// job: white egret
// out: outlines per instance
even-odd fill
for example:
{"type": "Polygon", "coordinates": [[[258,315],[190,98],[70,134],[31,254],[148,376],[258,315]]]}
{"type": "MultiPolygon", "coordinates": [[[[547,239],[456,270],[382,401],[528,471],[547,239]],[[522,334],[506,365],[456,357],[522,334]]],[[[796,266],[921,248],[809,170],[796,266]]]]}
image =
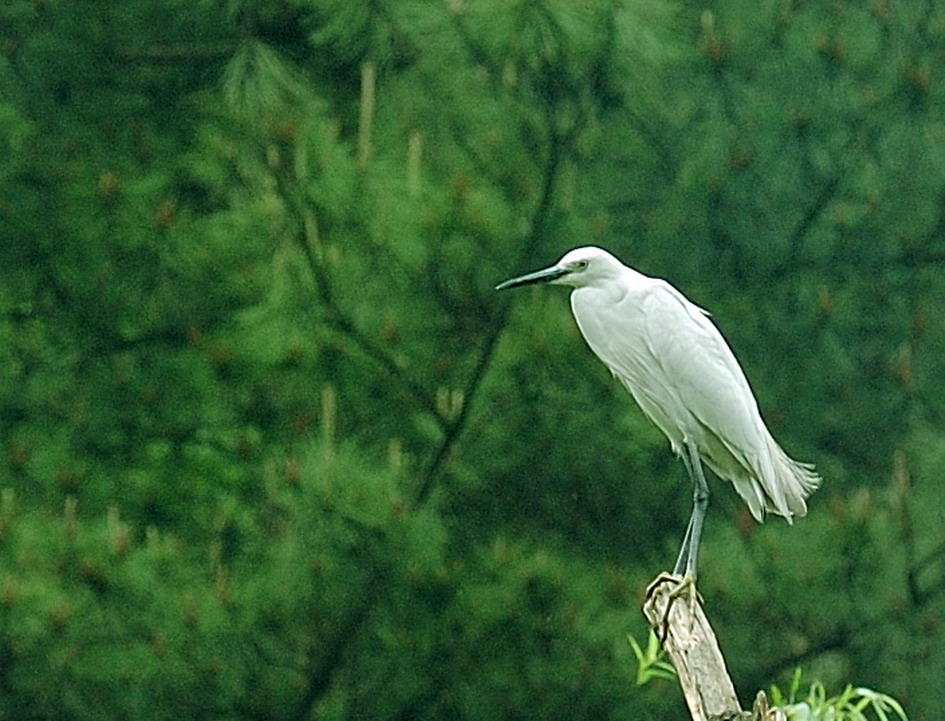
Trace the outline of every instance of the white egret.
{"type": "Polygon", "coordinates": [[[759,523],[768,511],[782,516],[789,522],[807,512],[805,500],[821,483],[812,466],[792,460],[775,441],[763,421],[745,375],[725,340],[706,313],[665,280],[649,277],[630,268],[599,247],[583,247],[568,252],[554,266],[499,283],[497,290],[541,282],[572,286],[571,307],[580,330],[591,349],[629,391],[644,412],[667,435],[673,451],[682,458],[694,486],[693,508],[673,573],[680,581],[674,596],[686,586],[694,588],[699,547],[709,495],[702,462],[721,478],[731,481],[759,523]]]}

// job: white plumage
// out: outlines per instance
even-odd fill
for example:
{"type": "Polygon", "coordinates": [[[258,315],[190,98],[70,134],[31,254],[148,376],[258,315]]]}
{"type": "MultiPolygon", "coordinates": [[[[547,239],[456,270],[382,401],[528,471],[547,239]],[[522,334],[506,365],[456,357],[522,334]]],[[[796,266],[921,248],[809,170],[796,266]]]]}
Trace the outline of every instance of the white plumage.
{"type": "Polygon", "coordinates": [[[675,571],[695,577],[696,558],[708,492],[700,466],[700,459],[722,479],[731,481],[758,522],[770,511],[788,519],[806,514],[806,499],[821,482],[812,466],[792,460],[774,440],[763,421],[748,382],[730,348],[706,312],[664,280],[649,277],[625,266],[605,250],[588,246],[569,251],[555,266],[501,283],[499,289],[541,281],[572,286],[571,307],[579,328],[591,349],[630,392],[645,414],[666,434],[675,453],[684,460],[695,484],[694,509],[675,571]]]}

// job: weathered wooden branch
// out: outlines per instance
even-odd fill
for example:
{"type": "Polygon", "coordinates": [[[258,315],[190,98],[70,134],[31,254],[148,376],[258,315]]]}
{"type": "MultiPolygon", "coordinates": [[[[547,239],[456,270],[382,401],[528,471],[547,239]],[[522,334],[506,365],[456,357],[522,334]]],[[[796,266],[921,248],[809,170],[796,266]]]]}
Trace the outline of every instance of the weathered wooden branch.
{"type": "Polygon", "coordinates": [[[676,672],[693,721],[783,721],[786,716],[778,709],[770,709],[763,691],[758,691],[752,711],[742,711],[715,636],[698,599],[691,602],[688,596],[673,597],[673,591],[678,584],[679,578],[663,573],[652,582],[647,591],[643,612],[654,630],[663,641],[663,647],[676,672]]]}

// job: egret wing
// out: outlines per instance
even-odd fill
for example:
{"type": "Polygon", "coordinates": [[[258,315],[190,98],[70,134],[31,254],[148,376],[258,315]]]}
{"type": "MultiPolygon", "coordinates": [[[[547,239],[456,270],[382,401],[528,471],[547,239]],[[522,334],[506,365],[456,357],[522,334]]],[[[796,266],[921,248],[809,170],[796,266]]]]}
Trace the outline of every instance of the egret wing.
{"type": "Polygon", "coordinates": [[[765,510],[776,512],[790,520],[792,516],[806,513],[805,499],[819,483],[819,478],[808,465],[798,463],[789,458],[774,440],[763,421],[747,379],[726,341],[706,313],[686,299],[681,293],[664,283],[661,289],[653,293],[651,307],[646,314],[652,353],[659,361],[678,398],[688,424],[683,433],[695,441],[703,459],[717,475],[732,482],[756,518],[762,520],[765,510]],[[674,330],[665,330],[671,324],[674,330]]]}
{"type": "Polygon", "coordinates": [[[728,345],[705,311],[693,304],[668,284],[662,282],[653,288],[644,304],[647,343],[655,363],[659,365],[668,392],[674,399],[684,435],[700,443],[712,442],[704,435],[709,434],[723,444],[739,461],[744,462],[747,455],[760,451],[763,446],[764,429],[753,394],[743,372],[728,345]]]}
{"type": "Polygon", "coordinates": [[[649,278],[616,302],[587,304],[596,310],[586,322],[578,321],[591,347],[628,389],[645,413],[666,433],[675,451],[681,454],[687,441],[694,442],[706,464],[722,478],[733,482],[755,516],[762,519],[766,507],[787,510],[771,473],[760,473],[756,459],[764,458],[767,433],[747,382],[730,349],[705,312],[664,281],[649,278]]]}

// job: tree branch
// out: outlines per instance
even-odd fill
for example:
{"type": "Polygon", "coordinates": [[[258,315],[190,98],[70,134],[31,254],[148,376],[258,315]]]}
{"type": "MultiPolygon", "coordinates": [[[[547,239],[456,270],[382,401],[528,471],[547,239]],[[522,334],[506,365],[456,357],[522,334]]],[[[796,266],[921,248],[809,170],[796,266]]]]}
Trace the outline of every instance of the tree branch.
{"type": "Polygon", "coordinates": [[[761,691],[756,695],[752,711],[742,711],[714,633],[699,602],[694,599],[690,604],[685,597],[674,598],[673,594],[679,579],[663,572],[648,586],[643,611],[655,632],[664,638],[663,647],[676,672],[693,721],[716,721],[741,719],[747,721],[783,721],[785,715],[780,710],[769,708],[765,694],[761,691]]]}
{"type": "Polygon", "coordinates": [[[708,721],[720,718],[731,718],[741,714],[741,708],[716,639],[700,604],[696,600],[689,604],[684,597],[673,600],[673,590],[679,579],[662,573],[649,587],[643,608],[644,614],[657,633],[664,638],[663,647],[675,669],[693,721],[708,721]]]}
{"type": "MultiPolygon", "coordinates": [[[[498,340],[507,322],[511,306],[509,301],[500,310],[496,321],[491,327],[477,357],[476,363],[463,391],[463,403],[458,413],[447,425],[442,441],[434,453],[422,476],[422,480],[416,496],[417,503],[423,503],[427,498],[439,473],[465,427],[473,399],[479,388],[493,357],[498,340]]],[[[543,236],[550,213],[555,185],[564,155],[565,141],[555,132],[550,109],[548,113],[550,126],[549,151],[544,174],[541,194],[533,216],[532,226],[526,238],[519,256],[521,260],[527,259],[543,236]]],[[[565,136],[569,142],[577,130],[573,126],[565,136]]]]}
{"type": "Polygon", "coordinates": [[[345,313],[337,302],[334,293],[330,275],[315,250],[318,245],[316,222],[312,211],[308,209],[299,209],[301,231],[297,235],[299,243],[311,272],[319,299],[328,314],[328,319],[334,329],[349,339],[369,358],[380,366],[404,387],[411,395],[434,419],[443,431],[448,433],[449,423],[447,419],[440,411],[432,394],[423,386],[410,377],[405,369],[400,366],[391,355],[365,335],[345,313]]]}

